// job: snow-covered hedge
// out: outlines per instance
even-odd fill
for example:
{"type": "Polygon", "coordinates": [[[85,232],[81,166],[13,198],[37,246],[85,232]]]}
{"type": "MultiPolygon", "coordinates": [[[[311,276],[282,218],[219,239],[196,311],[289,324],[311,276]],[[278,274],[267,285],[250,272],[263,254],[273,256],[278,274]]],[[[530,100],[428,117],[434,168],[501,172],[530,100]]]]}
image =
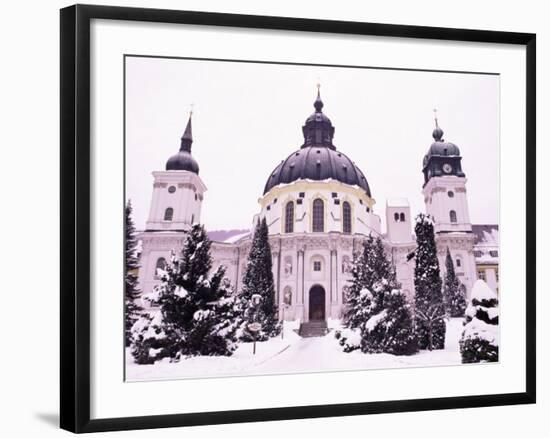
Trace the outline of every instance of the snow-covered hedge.
{"type": "Polygon", "coordinates": [[[499,319],[498,300],[496,295],[483,280],[477,280],[472,290],[471,297],[471,301],[465,312],[465,318],[464,327],[460,343],[460,349],[463,363],[492,362],[498,361],[499,343],[499,319]]]}

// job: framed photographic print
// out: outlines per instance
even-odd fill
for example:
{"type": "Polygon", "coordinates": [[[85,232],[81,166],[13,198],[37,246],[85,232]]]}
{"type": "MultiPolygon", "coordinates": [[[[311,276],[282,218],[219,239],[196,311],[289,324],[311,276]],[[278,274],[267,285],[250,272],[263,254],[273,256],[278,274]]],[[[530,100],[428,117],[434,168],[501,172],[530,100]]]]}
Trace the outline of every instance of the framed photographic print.
{"type": "Polygon", "coordinates": [[[74,432],[86,432],[535,403],[535,34],[163,10],[76,5],[61,11],[61,427],[74,432]]]}

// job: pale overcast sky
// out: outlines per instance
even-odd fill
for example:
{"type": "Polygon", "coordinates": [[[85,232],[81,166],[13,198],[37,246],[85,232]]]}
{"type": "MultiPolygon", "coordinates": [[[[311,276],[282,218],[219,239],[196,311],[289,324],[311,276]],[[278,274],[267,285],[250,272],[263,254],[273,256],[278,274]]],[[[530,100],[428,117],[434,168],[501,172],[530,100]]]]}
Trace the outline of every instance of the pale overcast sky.
{"type": "Polygon", "coordinates": [[[258,201],[268,177],[279,162],[301,146],[303,142],[301,127],[311,113],[316,95],[316,82],[320,80],[325,113],[335,126],[334,145],[354,161],[365,174],[376,202],[375,212],[384,218],[386,198],[405,197],[409,199],[413,215],[424,210],[422,193],[422,159],[433,140],[431,134],[434,127],[433,108],[438,108],[439,123],[445,133],[444,139],[459,145],[463,159],[462,167],[468,179],[467,187],[472,223],[498,223],[499,171],[499,76],[489,75],[283,65],[132,57],[126,59],[126,191],[133,203],[136,227],[143,229],[149,213],[154,170],[164,170],[167,159],[179,150],[181,136],[187,122],[190,105],[194,102],[192,154],[200,165],[200,176],[208,188],[204,198],[201,222],[209,229],[249,228],[253,217],[259,210],[258,201]]]}

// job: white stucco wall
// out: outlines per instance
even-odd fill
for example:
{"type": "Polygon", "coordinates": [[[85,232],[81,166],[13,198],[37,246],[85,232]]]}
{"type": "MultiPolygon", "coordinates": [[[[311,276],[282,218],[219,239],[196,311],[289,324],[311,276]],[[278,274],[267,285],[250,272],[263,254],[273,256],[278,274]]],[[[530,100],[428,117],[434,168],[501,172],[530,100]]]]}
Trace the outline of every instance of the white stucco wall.
{"type": "Polygon", "coordinates": [[[467,179],[465,177],[449,176],[438,176],[430,179],[423,189],[427,213],[435,219],[435,232],[445,231],[464,232],[472,232],[469,212],[466,188],[467,179]],[[450,210],[456,211],[457,220],[454,224],[450,220],[450,210]]]}
{"type": "Polygon", "coordinates": [[[288,202],[294,202],[294,233],[312,233],[312,207],[315,199],[321,199],[324,204],[324,232],[343,232],[342,211],[344,202],[348,202],[351,207],[351,234],[363,234],[367,235],[372,232],[380,234],[380,217],[373,213],[374,200],[367,195],[363,189],[355,186],[350,186],[334,180],[318,181],[306,181],[302,180],[289,184],[275,187],[258,200],[261,206],[260,217],[266,217],[270,234],[282,234],[285,230],[285,207],[288,202]]]}
{"type": "Polygon", "coordinates": [[[198,175],[188,171],[159,171],[153,173],[154,178],[152,199],[151,203],[149,216],[146,226],[146,230],[183,230],[187,229],[194,223],[200,222],[200,216],[203,197],[206,187],[198,175]],[[173,218],[169,221],[165,220],[165,212],[167,208],[173,208],[173,218]]]}

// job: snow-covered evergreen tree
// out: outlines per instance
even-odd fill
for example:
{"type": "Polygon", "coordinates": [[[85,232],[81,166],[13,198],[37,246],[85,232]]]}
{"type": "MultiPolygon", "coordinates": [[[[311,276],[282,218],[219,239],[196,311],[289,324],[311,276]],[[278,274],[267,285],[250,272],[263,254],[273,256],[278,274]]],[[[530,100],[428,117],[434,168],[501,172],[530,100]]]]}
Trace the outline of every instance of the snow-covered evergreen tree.
{"type": "Polygon", "coordinates": [[[483,280],[477,280],[474,285],[471,294],[471,301],[465,312],[464,328],[460,342],[460,349],[463,363],[492,362],[498,361],[499,353],[499,319],[498,300],[496,295],[483,280]]]}
{"type": "Polygon", "coordinates": [[[140,294],[137,285],[138,280],[137,271],[139,264],[137,253],[137,248],[138,244],[136,236],[136,231],[132,216],[132,208],[131,201],[128,199],[125,209],[125,312],[125,342],[128,347],[131,342],[131,329],[133,325],[139,317],[142,309],[136,300],[140,294]]]}
{"type": "Polygon", "coordinates": [[[137,363],[150,363],[158,359],[167,358],[178,360],[184,356],[205,355],[231,355],[236,347],[236,332],[238,321],[238,309],[228,281],[225,277],[225,269],[221,266],[209,277],[212,264],[210,249],[211,244],[203,227],[196,223],[189,232],[180,257],[172,256],[170,262],[161,276],[161,283],[148,298],[156,309],[136,322],[132,329],[134,339],[132,352],[137,363]]]}
{"type": "Polygon", "coordinates": [[[390,290],[383,282],[381,285],[377,286],[379,293],[383,294],[383,302],[379,312],[371,317],[367,322],[361,325],[361,350],[366,353],[387,353],[397,355],[410,355],[418,352],[418,341],[415,332],[412,309],[405,295],[401,290],[397,289],[390,290]]]}
{"type": "Polygon", "coordinates": [[[444,348],[446,328],[445,319],[446,315],[443,301],[442,284],[435,240],[433,222],[430,216],[419,214],[416,219],[415,230],[417,247],[414,254],[415,258],[414,280],[415,290],[415,325],[419,348],[431,350],[444,348]]]}
{"type": "Polygon", "coordinates": [[[239,297],[243,320],[240,332],[242,341],[250,341],[254,339],[262,341],[280,334],[281,326],[277,318],[274,283],[272,268],[272,257],[267,223],[265,217],[256,225],[243,279],[243,285],[239,297]],[[260,331],[254,334],[248,330],[248,325],[252,322],[259,322],[262,327],[260,331]],[[252,299],[253,295],[261,296],[259,306],[255,305],[252,299]]]}
{"type": "Polygon", "coordinates": [[[400,286],[396,279],[395,268],[387,256],[381,239],[370,236],[363,241],[362,251],[354,257],[351,284],[349,290],[344,317],[344,322],[347,329],[336,334],[345,351],[349,352],[359,348],[366,353],[412,354],[417,351],[417,346],[411,310],[406,298],[400,290],[400,286]],[[352,333],[354,329],[360,333],[359,339],[352,333]]]}
{"type": "Polygon", "coordinates": [[[466,306],[466,299],[462,290],[461,285],[456,275],[452,258],[450,254],[449,248],[447,248],[445,263],[446,272],[445,273],[443,291],[443,298],[447,316],[452,317],[463,317],[466,306]]]}
{"type": "Polygon", "coordinates": [[[363,242],[361,251],[354,255],[354,258],[351,271],[352,278],[350,282],[346,299],[346,308],[344,312],[344,325],[349,328],[357,328],[375,314],[378,309],[382,304],[381,297],[375,293],[375,285],[379,285],[382,281],[386,281],[386,287],[393,289],[400,288],[395,278],[394,267],[387,257],[380,237],[374,238],[371,233],[363,242]]]}
{"type": "Polygon", "coordinates": [[[371,276],[370,268],[367,261],[373,259],[374,242],[374,237],[370,234],[362,243],[361,250],[355,253],[353,259],[350,272],[351,278],[346,294],[346,304],[344,308],[343,319],[344,326],[351,329],[358,328],[361,322],[367,319],[371,313],[369,309],[368,315],[362,315],[365,308],[371,306],[367,305],[366,301],[372,302],[372,295],[366,287],[368,282],[367,278],[371,276]]]}

